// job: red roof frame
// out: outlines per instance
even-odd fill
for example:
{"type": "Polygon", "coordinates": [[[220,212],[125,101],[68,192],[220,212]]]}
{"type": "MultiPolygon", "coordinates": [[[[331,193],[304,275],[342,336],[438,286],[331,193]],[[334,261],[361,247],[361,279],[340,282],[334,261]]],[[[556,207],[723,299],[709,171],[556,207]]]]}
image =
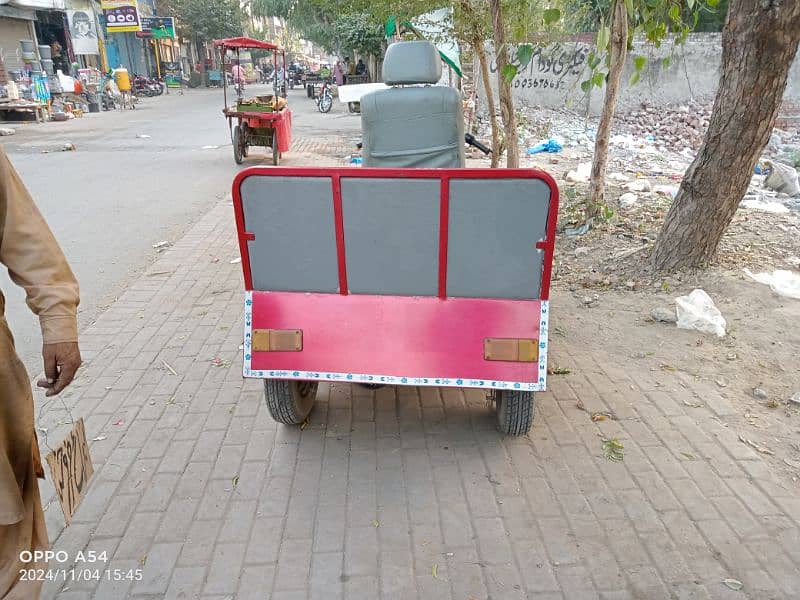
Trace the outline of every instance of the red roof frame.
{"type": "Polygon", "coordinates": [[[235,38],[231,38],[216,40],[214,42],[214,46],[223,48],[238,49],[249,48],[271,50],[280,50],[279,46],[268,42],[246,37],[237,37],[235,38]]]}

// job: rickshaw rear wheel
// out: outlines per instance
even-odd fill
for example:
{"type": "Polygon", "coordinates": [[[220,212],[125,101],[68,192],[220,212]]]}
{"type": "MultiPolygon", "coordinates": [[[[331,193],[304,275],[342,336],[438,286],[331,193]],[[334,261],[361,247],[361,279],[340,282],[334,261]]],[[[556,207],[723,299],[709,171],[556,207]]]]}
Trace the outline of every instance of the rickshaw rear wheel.
{"type": "Polygon", "coordinates": [[[496,413],[498,429],[504,434],[517,436],[527,434],[532,426],[534,415],[534,393],[529,391],[509,390],[497,390],[494,394],[494,399],[496,403],[496,413]]]}
{"type": "Polygon", "coordinates": [[[303,423],[312,410],[317,392],[318,382],[305,381],[267,379],[264,383],[266,404],[273,419],[278,422],[289,425],[297,425],[303,423]]]}

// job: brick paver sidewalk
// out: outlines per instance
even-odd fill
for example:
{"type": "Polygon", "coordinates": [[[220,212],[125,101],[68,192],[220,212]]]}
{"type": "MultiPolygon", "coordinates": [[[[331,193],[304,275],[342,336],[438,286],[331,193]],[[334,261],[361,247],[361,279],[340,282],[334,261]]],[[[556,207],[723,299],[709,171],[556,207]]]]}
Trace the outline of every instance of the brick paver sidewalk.
{"type": "MultiPolygon", "coordinates": [[[[242,284],[230,202],[222,202],[166,253],[81,337],[88,362],[65,401],[75,416],[84,415],[97,471],[86,499],[66,530],[51,486],[43,487],[53,545],[74,557],[79,550],[107,551],[110,569],[143,569],[142,581],[48,583],[45,597],[72,600],[88,598],[396,599],[758,598],[800,597],[800,499],[794,490],[773,477],[765,462],[724,423],[735,413],[724,397],[691,381],[670,391],[648,373],[608,364],[599,349],[574,347],[557,335],[552,344],[557,360],[574,366],[572,375],[551,378],[550,391],[538,395],[537,419],[529,438],[503,439],[495,432],[493,415],[482,394],[451,389],[384,388],[373,392],[359,387],[322,385],[308,428],[278,427],[268,416],[259,382],[241,378],[242,284]],[[624,461],[612,462],[603,457],[602,437],[617,437],[624,445],[624,461]],[[591,421],[593,411],[612,411],[618,420],[591,421]]],[[[66,409],[56,400],[43,409],[41,423],[52,445],[69,427],[66,409]]],[[[556,294],[552,311],[557,324],[560,301],[556,294]]]]}

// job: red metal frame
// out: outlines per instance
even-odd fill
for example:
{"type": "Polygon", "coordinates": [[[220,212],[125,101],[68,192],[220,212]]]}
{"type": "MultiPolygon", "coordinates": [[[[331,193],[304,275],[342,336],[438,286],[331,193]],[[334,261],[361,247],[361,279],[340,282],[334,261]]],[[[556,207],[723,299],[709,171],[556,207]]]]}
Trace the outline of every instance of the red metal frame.
{"type": "Polygon", "coordinates": [[[449,180],[454,179],[537,179],[545,182],[551,190],[546,239],[536,243],[537,248],[543,250],[544,256],[540,295],[539,300],[548,300],[552,270],[559,199],[558,187],[554,179],[545,172],[533,169],[409,169],[330,167],[321,168],[309,167],[253,167],[242,170],[235,178],[232,191],[245,286],[246,290],[253,291],[249,252],[247,242],[254,238],[245,228],[240,184],[248,177],[262,175],[292,177],[323,177],[331,179],[333,190],[332,199],[335,219],[340,289],[340,295],[348,295],[345,259],[345,247],[341,192],[341,178],[386,178],[437,179],[442,182],[440,201],[439,297],[446,298],[447,252],[449,206],[449,180]]]}

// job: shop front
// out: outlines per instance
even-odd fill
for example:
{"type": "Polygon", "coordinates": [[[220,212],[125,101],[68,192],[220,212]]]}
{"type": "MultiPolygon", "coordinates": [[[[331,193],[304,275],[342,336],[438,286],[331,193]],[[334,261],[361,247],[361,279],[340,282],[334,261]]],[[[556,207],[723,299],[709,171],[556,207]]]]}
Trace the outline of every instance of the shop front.
{"type": "Polygon", "coordinates": [[[34,23],[36,19],[36,12],[31,9],[26,9],[8,5],[0,5],[0,55],[3,61],[6,78],[10,72],[21,70],[24,66],[19,49],[21,40],[34,40],[34,23]]]}

